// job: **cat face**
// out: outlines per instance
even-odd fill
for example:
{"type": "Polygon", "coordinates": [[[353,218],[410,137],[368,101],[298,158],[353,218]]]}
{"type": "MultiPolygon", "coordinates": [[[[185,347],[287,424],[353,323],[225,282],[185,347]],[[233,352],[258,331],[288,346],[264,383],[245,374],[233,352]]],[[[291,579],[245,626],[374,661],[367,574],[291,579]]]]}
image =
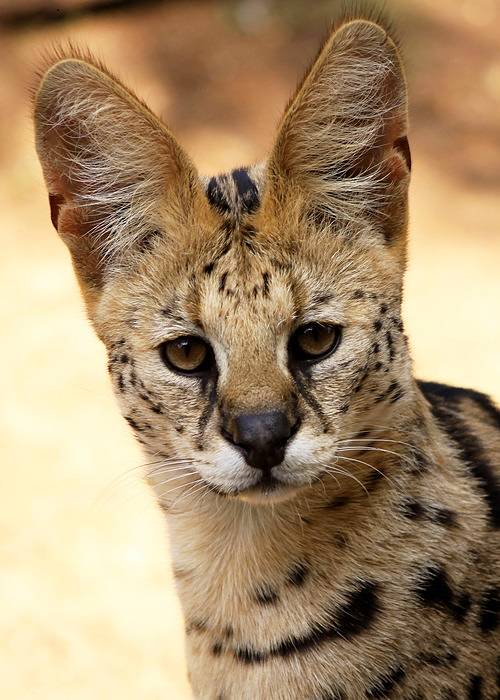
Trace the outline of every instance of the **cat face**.
{"type": "Polygon", "coordinates": [[[330,37],[285,112],[270,157],[264,164],[209,179],[201,177],[168,130],[106,70],[83,56],[59,57],[44,75],[35,103],[37,146],[50,193],[52,220],[70,250],[91,319],[110,356],[110,372],[125,417],[153,460],[175,465],[175,489],[204,488],[234,497],[267,502],[292,496],[335,468],[337,454],[347,440],[404,399],[408,376],[408,362],[400,315],[410,161],[406,133],[406,87],[396,47],[379,27],[367,21],[348,22],[330,37]]]}

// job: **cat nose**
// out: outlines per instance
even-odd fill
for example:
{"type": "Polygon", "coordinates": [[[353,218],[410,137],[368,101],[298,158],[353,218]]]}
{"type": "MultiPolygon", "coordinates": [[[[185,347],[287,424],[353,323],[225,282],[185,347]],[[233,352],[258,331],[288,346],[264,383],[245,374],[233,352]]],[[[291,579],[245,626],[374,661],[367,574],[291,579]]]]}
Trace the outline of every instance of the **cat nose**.
{"type": "Polygon", "coordinates": [[[285,412],[276,410],[262,413],[237,415],[228,421],[228,425],[223,427],[222,434],[227,440],[237,446],[244,455],[246,462],[250,465],[264,471],[269,470],[283,461],[287,442],[298,430],[298,418],[291,423],[285,412]]]}

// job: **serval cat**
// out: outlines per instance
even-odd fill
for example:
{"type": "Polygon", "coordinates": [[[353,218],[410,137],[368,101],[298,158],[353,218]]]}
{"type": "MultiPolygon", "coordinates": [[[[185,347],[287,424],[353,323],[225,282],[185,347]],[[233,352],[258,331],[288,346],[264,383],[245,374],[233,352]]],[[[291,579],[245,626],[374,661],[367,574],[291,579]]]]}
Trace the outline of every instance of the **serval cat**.
{"type": "Polygon", "coordinates": [[[478,392],[416,381],[400,314],[407,245],[407,196],[411,165],[407,134],[407,89],[399,50],[390,29],[374,16],[346,16],[338,21],[284,112],[267,162],[204,179],[164,124],[101,64],[77,50],[53,55],[43,71],[35,99],[36,145],[47,184],[53,224],[70,250],[90,320],[109,353],[109,370],[121,410],[154,466],[146,474],[167,516],[175,575],[186,621],[189,672],[195,697],[204,700],[351,700],[382,698],[406,700],[496,699],[500,697],[499,598],[499,414],[487,397],[478,392]]]}

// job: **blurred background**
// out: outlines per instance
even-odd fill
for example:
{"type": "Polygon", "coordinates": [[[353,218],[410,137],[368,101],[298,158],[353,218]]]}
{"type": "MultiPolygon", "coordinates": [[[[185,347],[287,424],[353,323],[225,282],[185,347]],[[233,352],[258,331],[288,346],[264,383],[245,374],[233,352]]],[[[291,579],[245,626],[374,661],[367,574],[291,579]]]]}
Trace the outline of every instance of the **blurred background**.
{"type": "MultiPolygon", "coordinates": [[[[70,40],[89,47],[143,97],[168,123],[205,174],[261,159],[272,142],[274,127],[295,84],[326,31],[335,0],[146,1],[122,0],[0,0],[0,309],[2,338],[0,349],[0,695],[7,700],[188,699],[181,618],[170,575],[166,527],[152,497],[140,481],[141,456],[115,406],[106,375],[104,353],[86,321],[67,252],[51,227],[45,190],[33,145],[28,89],[41,54],[54,43],[70,40]]],[[[407,60],[411,101],[413,166],[410,261],[406,282],[405,314],[418,376],[477,388],[500,398],[499,328],[500,184],[500,3],[496,0],[401,0],[387,3],[400,29],[407,60]]]]}

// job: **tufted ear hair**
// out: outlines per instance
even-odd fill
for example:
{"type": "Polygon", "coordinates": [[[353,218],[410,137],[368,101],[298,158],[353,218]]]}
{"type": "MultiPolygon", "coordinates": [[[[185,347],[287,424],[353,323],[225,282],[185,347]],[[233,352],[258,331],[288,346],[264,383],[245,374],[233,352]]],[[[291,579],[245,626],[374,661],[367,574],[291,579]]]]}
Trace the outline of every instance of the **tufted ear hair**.
{"type": "Polygon", "coordinates": [[[102,66],[91,59],[75,52],[69,56],[59,55],[50,61],[35,96],[34,112],[36,145],[47,186],[53,223],[70,250],[78,277],[84,292],[95,295],[103,283],[105,275],[125,262],[129,254],[149,240],[153,232],[161,232],[169,222],[177,223],[190,217],[196,205],[204,199],[199,179],[193,165],[167,129],[148,109],[102,66]]]}
{"type": "Polygon", "coordinates": [[[364,20],[345,21],[330,35],[287,108],[279,126],[277,138],[269,161],[267,183],[267,206],[281,211],[298,206],[315,221],[346,228],[357,220],[364,221],[368,215],[385,242],[393,245],[407,228],[407,191],[411,164],[407,135],[407,103],[406,84],[398,49],[384,28],[375,22],[364,20]]]}

